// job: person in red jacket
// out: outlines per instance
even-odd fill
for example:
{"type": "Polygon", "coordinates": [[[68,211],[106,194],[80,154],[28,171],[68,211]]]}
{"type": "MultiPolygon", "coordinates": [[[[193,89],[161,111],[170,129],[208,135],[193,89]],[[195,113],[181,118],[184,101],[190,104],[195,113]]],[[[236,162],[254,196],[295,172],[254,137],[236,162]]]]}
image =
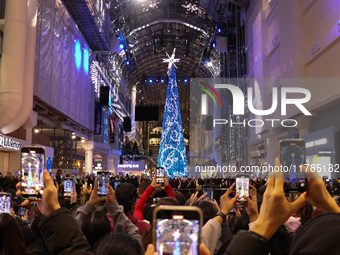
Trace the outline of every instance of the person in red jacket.
{"type": "MultiPolygon", "coordinates": [[[[143,214],[145,206],[150,196],[152,198],[156,189],[161,189],[162,184],[157,184],[156,181],[156,175],[154,175],[152,182],[149,186],[143,193],[136,203],[135,208],[133,215],[134,216],[139,220],[143,220],[143,214]]],[[[167,177],[166,175],[165,177],[164,184],[164,188],[167,194],[167,196],[176,199],[176,197],[174,193],[167,177]]]]}

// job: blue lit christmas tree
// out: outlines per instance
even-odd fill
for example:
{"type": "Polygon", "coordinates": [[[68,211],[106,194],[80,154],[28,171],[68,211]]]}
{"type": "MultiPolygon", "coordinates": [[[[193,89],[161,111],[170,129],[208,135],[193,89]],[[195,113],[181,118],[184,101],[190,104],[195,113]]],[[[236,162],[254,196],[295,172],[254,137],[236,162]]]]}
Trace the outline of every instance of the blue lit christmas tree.
{"type": "Polygon", "coordinates": [[[33,185],[33,181],[32,172],[31,163],[28,163],[28,176],[27,185],[30,187],[34,186],[33,185]]]}
{"type": "Polygon", "coordinates": [[[175,48],[171,58],[168,54],[169,59],[164,59],[164,62],[169,62],[169,79],[166,97],[164,116],[162,127],[162,133],[158,161],[158,167],[164,167],[165,170],[168,177],[179,177],[188,175],[188,169],[185,146],[182,123],[180,111],[179,101],[174,63],[179,61],[174,58],[175,54],[175,48]]]}

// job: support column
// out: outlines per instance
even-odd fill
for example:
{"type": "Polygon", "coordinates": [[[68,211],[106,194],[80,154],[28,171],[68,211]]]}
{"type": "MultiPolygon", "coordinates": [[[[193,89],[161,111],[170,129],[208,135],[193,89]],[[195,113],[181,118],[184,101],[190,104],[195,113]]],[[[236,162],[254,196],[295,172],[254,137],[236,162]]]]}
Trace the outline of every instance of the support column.
{"type": "Polygon", "coordinates": [[[113,159],[114,165],[114,170],[116,175],[118,175],[118,166],[120,157],[118,157],[120,156],[116,157],[113,159]]]}
{"type": "MultiPolygon", "coordinates": [[[[299,130],[299,136],[301,137],[309,133],[310,124],[311,124],[312,117],[308,116],[302,116],[304,117],[299,117],[295,119],[298,121],[298,125],[297,127],[299,130]]],[[[313,114],[313,117],[317,116],[315,115],[317,114],[313,114]]]]}
{"type": "Polygon", "coordinates": [[[131,140],[136,137],[136,129],[135,114],[136,96],[136,86],[135,84],[132,88],[131,95],[131,109],[130,113],[131,121],[131,132],[128,133],[129,140],[131,140]]]}
{"type": "Polygon", "coordinates": [[[93,171],[93,149],[90,149],[85,151],[85,172],[88,173],[92,173],[93,171]]]}
{"type": "Polygon", "coordinates": [[[85,143],[83,147],[85,150],[85,173],[92,173],[93,171],[93,159],[94,143],[93,141],[89,141],[85,143]]]}
{"type": "Polygon", "coordinates": [[[103,153],[101,154],[102,158],[102,171],[107,171],[109,170],[108,165],[108,155],[103,153]]]}
{"type": "Polygon", "coordinates": [[[36,127],[37,121],[37,113],[33,111],[32,110],[28,118],[24,124],[23,123],[23,128],[25,128],[26,134],[26,141],[30,143],[28,144],[32,144],[32,130],[35,125],[36,127]]]}
{"type": "Polygon", "coordinates": [[[132,88],[131,97],[131,115],[132,131],[135,135],[136,133],[136,129],[135,114],[136,98],[136,94],[137,94],[136,90],[136,86],[135,84],[132,88]]]}
{"type": "Polygon", "coordinates": [[[108,170],[112,172],[115,172],[114,162],[114,158],[110,157],[109,156],[108,163],[108,170]]]}

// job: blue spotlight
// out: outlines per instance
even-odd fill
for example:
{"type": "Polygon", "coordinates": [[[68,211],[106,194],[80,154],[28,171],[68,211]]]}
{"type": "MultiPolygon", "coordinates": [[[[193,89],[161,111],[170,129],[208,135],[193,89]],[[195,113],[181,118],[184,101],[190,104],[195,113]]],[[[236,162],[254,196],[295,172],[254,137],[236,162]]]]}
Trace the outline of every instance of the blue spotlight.
{"type": "Polygon", "coordinates": [[[218,33],[221,33],[222,29],[221,31],[221,28],[218,28],[218,33]]]}
{"type": "Polygon", "coordinates": [[[126,65],[130,65],[130,62],[128,61],[126,61],[126,65]]]}
{"type": "Polygon", "coordinates": [[[75,55],[76,65],[77,69],[79,69],[81,65],[82,59],[82,53],[81,49],[80,42],[78,39],[75,44],[75,55]]]}
{"type": "Polygon", "coordinates": [[[121,44],[120,42],[119,47],[122,51],[125,47],[126,46],[122,43],[121,44]]]}
{"type": "Polygon", "coordinates": [[[213,48],[217,47],[216,46],[216,42],[213,42],[212,45],[213,48]]]}
{"type": "Polygon", "coordinates": [[[149,79],[149,83],[152,83],[153,81],[153,79],[149,79]]]}
{"type": "Polygon", "coordinates": [[[161,82],[164,83],[164,79],[161,79],[161,82]]]}
{"type": "Polygon", "coordinates": [[[185,77],[184,82],[187,83],[188,81],[187,77],[186,79],[185,77]]]}

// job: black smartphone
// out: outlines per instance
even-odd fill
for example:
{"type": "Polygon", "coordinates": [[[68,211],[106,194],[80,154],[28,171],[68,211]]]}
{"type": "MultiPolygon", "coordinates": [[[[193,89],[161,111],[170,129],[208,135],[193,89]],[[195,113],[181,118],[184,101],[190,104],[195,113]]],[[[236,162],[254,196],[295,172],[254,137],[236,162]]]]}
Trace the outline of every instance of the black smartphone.
{"type": "Polygon", "coordinates": [[[157,167],[156,172],[156,183],[159,184],[164,184],[165,175],[165,171],[163,167],[157,167]]]}
{"type": "Polygon", "coordinates": [[[155,208],[153,215],[153,242],[155,246],[157,254],[161,255],[174,254],[199,254],[199,246],[203,215],[201,210],[197,207],[187,206],[160,206],[155,208]]]}
{"type": "Polygon", "coordinates": [[[245,174],[238,174],[237,173],[235,182],[236,190],[236,195],[239,195],[237,202],[241,203],[245,203],[247,202],[244,196],[249,196],[249,175],[245,174]]]}
{"type": "Polygon", "coordinates": [[[301,165],[306,164],[306,156],[305,141],[302,139],[288,139],[280,141],[280,159],[282,167],[282,170],[286,184],[285,187],[285,192],[305,192],[306,188],[305,174],[301,170],[301,165]]]}
{"type": "Polygon", "coordinates": [[[0,213],[10,213],[11,211],[11,195],[10,193],[0,192],[0,213]]]}
{"type": "Polygon", "coordinates": [[[46,167],[46,155],[45,148],[41,147],[37,147],[31,146],[33,147],[23,147],[21,150],[21,187],[22,197],[26,199],[35,200],[40,200],[42,196],[44,187],[43,171],[46,167]]]}
{"type": "Polygon", "coordinates": [[[208,199],[207,201],[214,201],[214,191],[213,186],[209,185],[204,185],[203,188],[203,193],[204,193],[208,194],[205,196],[209,198],[208,199]]]}
{"type": "Polygon", "coordinates": [[[26,213],[26,208],[25,207],[21,207],[20,205],[19,210],[19,216],[24,217],[26,213]]]}
{"type": "Polygon", "coordinates": [[[73,178],[69,177],[65,178],[64,179],[64,196],[66,197],[70,197],[72,192],[73,192],[74,186],[73,188],[74,183],[73,182],[73,178]]]}
{"type": "Polygon", "coordinates": [[[106,196],[107,192],[107,187],[104,185],[105,183],[108,184],[110,183],[110,173],[108,172],[97,172],[97,185],[98,195],[101,196],[106,196]]]}

